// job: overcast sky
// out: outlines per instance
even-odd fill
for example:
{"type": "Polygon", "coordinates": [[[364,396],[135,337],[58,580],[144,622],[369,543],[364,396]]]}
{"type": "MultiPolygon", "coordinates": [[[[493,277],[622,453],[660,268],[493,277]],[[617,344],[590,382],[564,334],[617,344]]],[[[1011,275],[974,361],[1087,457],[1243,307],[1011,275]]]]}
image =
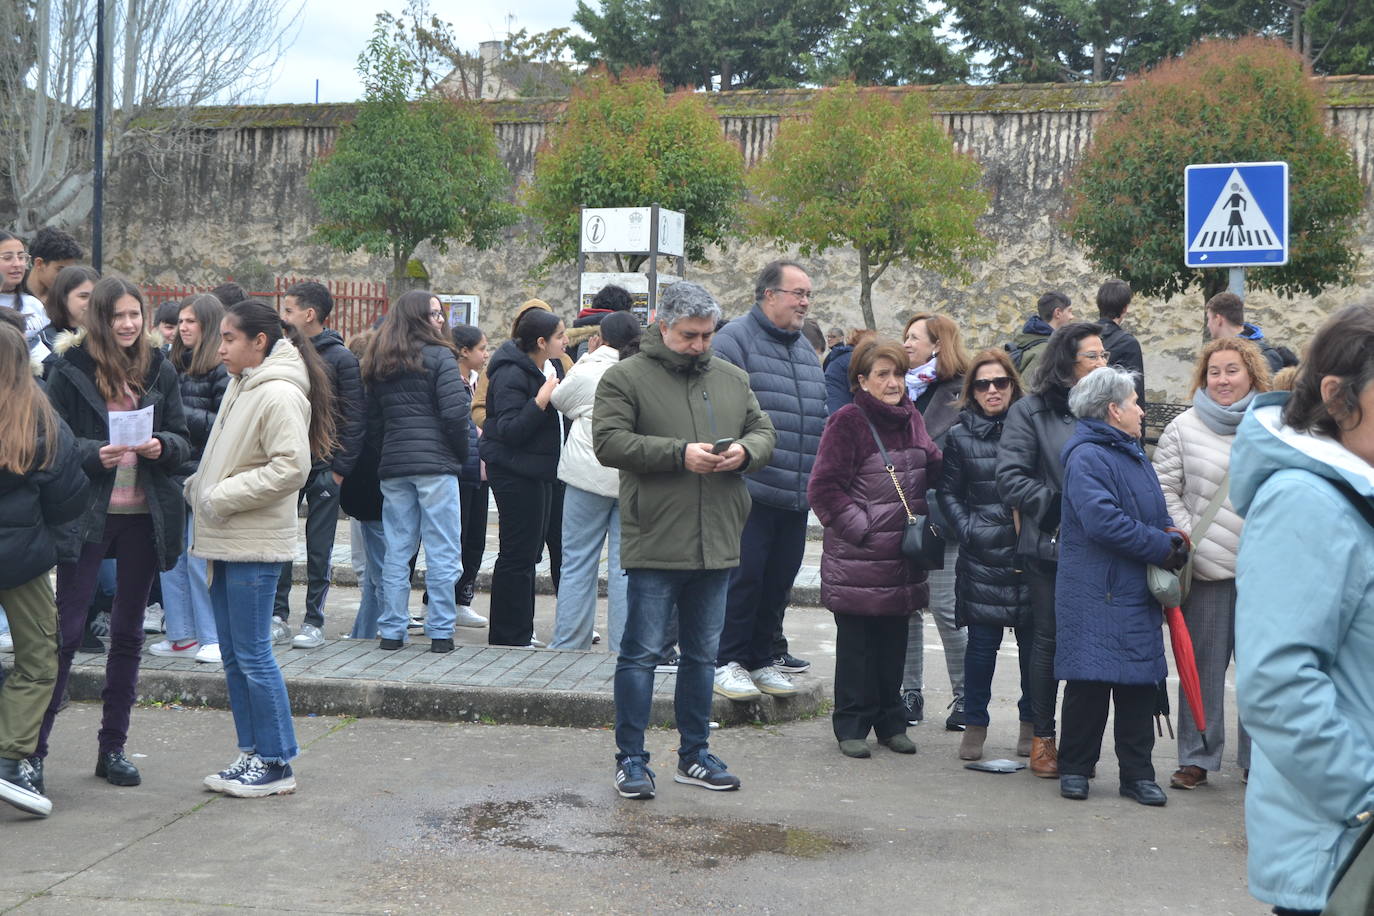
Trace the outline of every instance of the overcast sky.
{"type": "MultiPolygon", "coordinates": [[[[404,10],[405,0],[305,0],[300,34],[278,67],[275,83],[266,92],[264,103],[298,103],[315,101],[315,81],[319,79],[319,102],[355,101],[361,94],[361,87],[354,69],[357,57],[373,29],[376,13],[388,11],[398,14],[404,10]]],[[[526,28],[533,33],[571,24],[577,0],[500,0],[480,2],[469,0],[431,0],[431,12],[452,23],[464,46],[474,51],[481,41],[503,38],[508,31],[507,14],[515,17],[511,30],[526,28]]]]}

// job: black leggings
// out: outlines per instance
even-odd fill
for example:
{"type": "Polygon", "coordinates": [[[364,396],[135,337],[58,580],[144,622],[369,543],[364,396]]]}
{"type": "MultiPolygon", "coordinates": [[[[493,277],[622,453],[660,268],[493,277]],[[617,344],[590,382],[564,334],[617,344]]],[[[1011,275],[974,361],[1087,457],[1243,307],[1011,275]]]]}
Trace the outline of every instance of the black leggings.
{"type": "Polygon", "coordinates": [[[1034,736],[1044,738],[1054,738],[1056,734],[1056,708],[1058,700],[1058,683],[1054,673],[1054,661],[1056,646],[1055,582],[1057,570],[1056,565],[1033,560],[1025,560],[1025,576],[1029,584],[1034,634],[1031,647],[1030,686],[1033,714],[1034,736]]]}

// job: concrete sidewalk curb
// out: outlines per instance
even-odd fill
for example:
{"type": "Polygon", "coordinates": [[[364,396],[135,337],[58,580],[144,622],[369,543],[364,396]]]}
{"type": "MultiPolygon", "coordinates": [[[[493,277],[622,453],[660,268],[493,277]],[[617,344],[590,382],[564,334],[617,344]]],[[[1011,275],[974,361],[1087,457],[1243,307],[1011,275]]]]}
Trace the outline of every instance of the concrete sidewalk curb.
{"type": "MultiPolygon", "coordinates": [[[[614,699],[607,691],[505,688],[414,683],[358,678],[293,676],[286,679],[294,715],[377,717],[450,722],[483,722],[569,727],[611,727],[614,723],[614,699]]],[[[178,703],[222,709],[230,708],[223,671],[201,665],[194,669],[143,669],[138,680],[138,697],[141,702],[178,703]]],[[[763,697],[749,702],[737,702],[714,696],[711,717],[723,726],[732,726],[789,721],[821,714],[828,704],[823,684],[816,679],[798,678],[799,694],[789,698],[763,697]]],[[[102,665],[74,665],[69,682],[71,700],[100,701],[105,679],[102,665]]],[[[663,675],[659,675],[650,718],[651,725],[671,726],[674,722],[672,692],[661,688],[663,675]]]]}

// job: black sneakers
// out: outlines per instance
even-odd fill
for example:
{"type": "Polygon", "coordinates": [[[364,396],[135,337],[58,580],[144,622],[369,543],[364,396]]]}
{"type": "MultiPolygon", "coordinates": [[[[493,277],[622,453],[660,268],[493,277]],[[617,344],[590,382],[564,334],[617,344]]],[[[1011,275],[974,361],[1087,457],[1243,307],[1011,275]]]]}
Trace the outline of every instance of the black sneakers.
{"type": "Polygon", "coordinates": [[[964,731],[966,727],[966,722],[964,710],[964,701],[962,696],[958,696],[951,702],[950,707],[952,710],[945,722],[945,729],[949,731],[964,731]]]}
{"type": "Polygon", "coordinates": [[[615,778],[615,787],[621,797],[631,799],[652,799],[655,794],[654,772],[649,769],[645,760],[639,757],[626,757],[618,763],[615,778]]]}
{"type": "Polygon", "coordinates": [[[787,653],[783,653],[771,659],[771,666],[785,673],[805,673],[811,666],[810,662],[787,653]]]}
{"type": "Polygon", "coordinates": [[[111,785],[127,787],[141,785],[141,776],[138,770],[127,758],[122,750],[99,753],[95,769],[95,776],[106,779],[111,785]]]}
{"type": "Polygon", "coordinates": [[[256,755],[252,755],[238,776],[224,781],[219,789],[226,795],[243,798],[267,797],[273,795],[294,793],[297,787],[293,771],[290,765],[285,763],[270,763],[256,755]]]}
{"type": "Polygon", "coordinates": [[[920,724],[924,717],[924,700],[922,692],[918,690],[908,690],[903,693],[902,698],[903,706],[906,712],[906,719],[908,727],[920,724]]]}
{"type": "Polygon", "coordinates": [[[32,783],[32,768],[26,759],[0,758],[0,799],[27,813],[42,817],[48,816],[52,809],[52,803],[32,783]]]}
{"type": "Polygon", "coordinates": [[[741,784],[739,778],[729,772],[723,761],[708,752],[703,751],[696,759],[680,759],[678,768],[674,778],[675,782],[703,787],[715,791],[729,791],[739,789],[741,784]]]}

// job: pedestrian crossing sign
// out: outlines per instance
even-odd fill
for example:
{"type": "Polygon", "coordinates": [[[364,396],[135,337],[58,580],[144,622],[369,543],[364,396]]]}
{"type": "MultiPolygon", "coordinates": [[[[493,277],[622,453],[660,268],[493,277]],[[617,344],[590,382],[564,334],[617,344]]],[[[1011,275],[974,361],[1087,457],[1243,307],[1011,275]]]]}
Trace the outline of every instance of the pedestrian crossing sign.
{"type": "Polygon", "coordinates": [[[1286,162],[1195,164],[1185,168],[1185,259],[1187,266],[1196,268],[1215,267],[1278,266],[1287,263],[1289,251],[1288,238],[1289,223],[1288,166],[1286,162]]]}

